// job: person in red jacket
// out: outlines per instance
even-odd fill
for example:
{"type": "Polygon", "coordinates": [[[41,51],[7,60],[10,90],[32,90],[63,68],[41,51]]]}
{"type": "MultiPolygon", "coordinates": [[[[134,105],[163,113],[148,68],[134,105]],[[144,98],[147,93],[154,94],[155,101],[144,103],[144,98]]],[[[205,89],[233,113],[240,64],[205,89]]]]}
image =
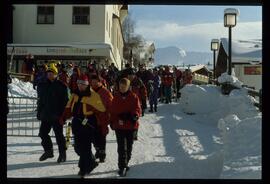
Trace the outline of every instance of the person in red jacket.
{"type": "Polygon", "coordinates": [[[179,99],[181,95],[180,90],[181,84],[182,74],[181,70],[177,69],[177,67],[174,67],[175,80],[176,88],[176,99],[179,99]]]}
{"type": "Polygon", "coordinates": [[[119,169],[118,173],[120,176],[124,176],[126,171],[129,170],[128,164],[131,158],[132,149],[133,143],[134,131],[138,129],[139,125],[138,120],[141,114],[141,107],[138,96],[129,90],[130,85],[130,81],[126,78],[122,78],[119,82],[119,91],[115,95],[110,109],[111,117],[111,129],[115,130],[117,141],[118,149],[118,165],[119,169]]]}
{"type": "Polygon", "coordinates": [[[111,93],[102,83],[99,76],[95,75],[92,75],[91,78],[91,86],[93,90],[99,94],[104,105],[106,109],[106,112],[103,112],[99,119],[98,117],[97,119],[98,121],[98,128],[95,134],[94,142],[94,146],[96,150],[95,158],[100,160],[100,162],[104,162],[106,157],[106,135],[107,135],[109,131],[108,126],[110,117],[109,119],[109,115],[108,110],[110,108],[113,98],[112,94],[111,93]]]}
{"type": "Polygon", "coordinates": [[[130,69],[128,73],[128,78],[131,82],[130,87],[131,91],[135,93],[139,98],[141,106],[142,112],[142,116],[144,116],[144,112],[147,107],[146,105],[147,95],[147,90],[142,80],[136,76],[134,69],[130,69]]]}
{"type": "MultiPolygon", "coordinates": [[[[147,96],[147,89],[144,84],[142,80],[137,77],[135,71],[132,69],[131,68],[128,74],[128,79],[131,81],[130,86],[130,90],[136,94],[139,98],[141,106],[142,112],[142,116],[144,116],[145,109],[147,108],[146,104],[147,96]]],[[[137,129],[134,133],[134,140],[138,140],[138,131],[137,129]]]]}
{"type": "Polygon", "coordinates": [[[172,89],[173,82],[174,78],[173,79],[173,74],[174,73],[170,72],[170,69],[168,65],[167,67],[166,65],[165,70],[162,75],[162,83],[164,87],[164,93],[166,94],[164,94],[166,101],[166,103],[171,103],[172,89]]]}
{"type": "Polygon", "coordinates": [[[78,90],[77,81],[78,78],[80,77],[81,73],[79,68],[78,67],[74,67],[73,72],[70,78],[69,83],[69,88],[71,92],[72,93],[73,93],[78,90]]]}
{"type": "Polygon", "coordinates": [[[65,68],[66,68],[64,64],[61,64],[59,68],[60,68],[59,72],[60,71],[58,75],[58,78],[64,85],[68,87],[69,79],[69,77],[65,68]]]}
{"type": "Polygon", "coordinates": [[[183,86],[187,84],[192,84],[192,80],[193,78],[192,73],[190,69],[186,69],[183,73],[183,77],[182,78],[183,82],[183,86]]]}

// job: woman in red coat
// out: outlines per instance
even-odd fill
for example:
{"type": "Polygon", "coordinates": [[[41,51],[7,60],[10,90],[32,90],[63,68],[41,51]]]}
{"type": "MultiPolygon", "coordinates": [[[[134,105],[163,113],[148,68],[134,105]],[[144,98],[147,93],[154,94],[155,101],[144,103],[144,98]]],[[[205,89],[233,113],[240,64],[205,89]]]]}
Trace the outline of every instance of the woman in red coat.
{"type": "Polygon", "coordinates": [[[141,114],[141,108],[139,99],[137,95],[129,90],[130,82],[127,78],[124,78],[119,81],[119,92],[116,93],[112,102],[111,109],[110,108],[111,116],[111,127],[116,133],[117,142],[118,146],[118,164],[119,170],[118,174],[123,177],[129,168],[128,163],[131,158],[131,154],[132,150],[134,133],[138,128],[139,124],[138,120],[141,114]]]}

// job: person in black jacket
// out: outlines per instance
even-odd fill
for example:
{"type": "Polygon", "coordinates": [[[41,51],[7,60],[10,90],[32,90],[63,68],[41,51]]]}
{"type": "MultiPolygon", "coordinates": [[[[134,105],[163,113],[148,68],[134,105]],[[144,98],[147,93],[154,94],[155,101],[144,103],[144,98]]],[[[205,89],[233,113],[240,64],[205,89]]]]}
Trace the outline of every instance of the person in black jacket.
{"type": "Polygon", "coordinates": [[[49,134],[52,127],[56,137],[56,141],[58,146],[59,152],[59,156],[57,160],[58,163],[66,161],[66,154],[65,139],[63,133],[63,125],[59,124],[59,120],[65,108],[66,102],[67,104],[68,98],[67,87],[63,83],[56,79],[58,71],[55,65],[51,64],[47,71],[47,81],[38,84],[38,98],[37,119],[42,121],[40,127],[39,134],[41,140],[41,144],[45,152],[39,159],[41,161],[47,160],[46,159],[54,157],[53,152],[53,145],[49,134]]]}

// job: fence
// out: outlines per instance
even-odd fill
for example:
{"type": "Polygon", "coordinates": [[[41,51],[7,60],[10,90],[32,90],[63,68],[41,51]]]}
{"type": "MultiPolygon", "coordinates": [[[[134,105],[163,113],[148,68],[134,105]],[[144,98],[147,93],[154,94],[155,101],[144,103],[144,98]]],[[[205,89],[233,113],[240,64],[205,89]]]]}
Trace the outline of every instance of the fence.
{"type": "Polygon", "coordinates": [[[254,104],[255,106],[259,108],[260,111],[262,111],[262,89],[258,90],[252,89],[253,88],[243,87],[248,90],[248,94],[254,97],[259,97],[259,102],[254,104]]]}
{"type": "MultiPolygon", "coordinates": [[[[38,137],[40,124],[41,123],[36,117],[37,102],[37,98],[25,97],[8,97],[9,109],[9,113],[7,116],[7,135],[10,136],[15,136],[34,137],[38,137]]],[[[53,137],[55,137],[53,130],[51,130],[50,135],[53,137]]],[[[65,136],[66,126],[65,124],[64,130],[64,134],[65,136]]]]}
{"type": "MultiPolygon", "coordinates": [[[[249,87],[243,86],[241,86],[245,89],[246,89],[249,95],[252,96],[256,98],[257,97],[259,98],[259,102],[255,102],[254,105],[259,108],[260,111],[262,111],[262,89],[258,90],[253,89],[249,87]]],[[[229,83],[224,83],[220,84],[221,86],[221,88],[222,94],[226,94],[226,95],[230,94],[231,90],[236,89],[240,89],[236,87],[229,83]]]]}
{"type": "Polygon", "coordinates": [[[33,81],[33,78],[34,76],[30,74],[19,73],[9,72],[9,73],[11,77],[15,77],[23,81],[33,81]]]}
{"type": "Polygon", "coordinates": [[[204,84],[208,84],[209,82],[209,77],[208,77],[204,75],[202,75],[195,73],[193,76],[193,83],[204,84]]]}

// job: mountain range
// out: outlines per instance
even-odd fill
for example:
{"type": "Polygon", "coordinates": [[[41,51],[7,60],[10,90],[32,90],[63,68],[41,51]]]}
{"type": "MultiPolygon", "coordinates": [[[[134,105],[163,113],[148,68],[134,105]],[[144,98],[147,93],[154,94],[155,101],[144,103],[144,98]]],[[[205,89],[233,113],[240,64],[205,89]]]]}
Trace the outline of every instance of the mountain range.
{"type": "Polygon", "coordinates": [[[208,62],[212,63],[213,57],[213,53],[209,52],[202,52],[190,51],[186,51],[180,48],[174,46],[170,46],[170,47],[161,48],[157,48],[155,52],[155,57],[154,55],[155,63],[153,64],[158,65],[164,64],[179,65],[183,65],[183,63],[186,65],[203,64],[207,64],[208,62]]]}

